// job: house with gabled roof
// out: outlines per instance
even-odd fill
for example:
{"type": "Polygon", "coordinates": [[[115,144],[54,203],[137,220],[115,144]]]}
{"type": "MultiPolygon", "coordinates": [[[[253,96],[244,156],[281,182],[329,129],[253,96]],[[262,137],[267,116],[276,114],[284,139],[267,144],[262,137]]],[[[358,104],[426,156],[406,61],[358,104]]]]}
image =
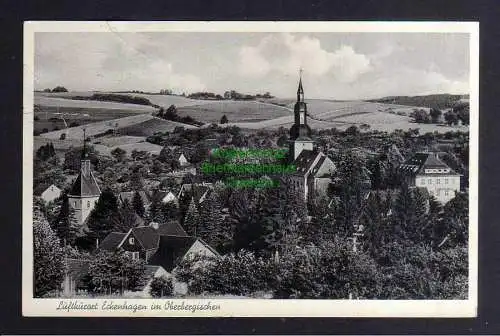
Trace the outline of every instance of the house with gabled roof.
{"type": "Polygon", "coordinates": [[[421,152],[416,154],[399,166],[399,169],[405,180],[410,186],[425,188],[429,194],[433,196],[440,202],[444,204],[455,197],[455,193],[460,191],[460,181],[461,175],[454,171],[444,162],[440,159],[438,153],[428,152],[421,152]]]}
{"type": "Polygon", "coordinates": [[[213,183],[208,183],[202,182],[204,183],[196,183],[182,184],[181,188],[177,197],[178,200],[189,198],[193,199],[197,205],[198,204],[202,203],[207,197],[213,189],[213,183]]]}
{"type": "Polygon", "coordinates": [[[60,188],[53,184],[52,184],[44,190],[40,195],[40,196],[44,201],[46,203],[52,202],[56,199],[61,196],[62,192],[60,188]]]}
{"type": "Polygon", "coordinates": [[[171,272],[179,263],[193,255],[201,255],[218,258],[219,254],[205,242],[196,237],[190,236],[183,229],[178,222],[171,221],[161,225],[154,223],[150,224],[152,225],[133,228],[126,233],[114,232],[110,233],[102,242],[98,248],[112,252],[122,248],[132,259],[143,259],[149,265],[162,266],[167,272],[171,272]]]}

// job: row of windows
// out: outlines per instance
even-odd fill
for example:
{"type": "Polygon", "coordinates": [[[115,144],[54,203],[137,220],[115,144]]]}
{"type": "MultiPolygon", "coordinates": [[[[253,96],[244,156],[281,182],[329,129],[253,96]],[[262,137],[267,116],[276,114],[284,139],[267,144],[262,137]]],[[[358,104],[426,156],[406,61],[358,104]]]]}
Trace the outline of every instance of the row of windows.
{"type": "MultiPolygon", "coordinates": [[[[429,185],[433,184],[433,179],[429,179],[431,178],[427,179],[427,184],[429,185]]],[[[449,179],[448,178],[444,178],[444,184],[448,184],[449,183],[449,179]]],[[[441,184],[441,179],[439,178],[436,179],[436,184],[441,184]]],[[[422,179],[421,181],[421,185],[425,185],[426,183],[425,179],[422,179]]]]}
{"type": "Polygon", "coordinates": [[[139,252],[133,252],[127,251],[126,254],[130,257],[131,257],[132,260],[138,260],[139,258],[139,252]]]}
{"type": "MultiPolygon", "coordinates": [[[[431,195],[437,194],[435,195],[440,196],[441,196],[443,190],[439,189],[438,188],[437,192],[431,191],[433,190],[429,191],[431,195]]],[[[450,190],[446,189],[444,191],[444,196],[449,196],[450,194],[450,190]]]]}
{"type": "MultiPolygon", "coordinates": [[[[90,208],[91,204],[91,201],[87,201],[87,208],[90,208]]],[[[73,204],[74,207],[77,207],[77,201],[74,201],[73,204]]],[[[98,202],[96,201],[98,200],[94,201],[94,205],[98,202]]]]}

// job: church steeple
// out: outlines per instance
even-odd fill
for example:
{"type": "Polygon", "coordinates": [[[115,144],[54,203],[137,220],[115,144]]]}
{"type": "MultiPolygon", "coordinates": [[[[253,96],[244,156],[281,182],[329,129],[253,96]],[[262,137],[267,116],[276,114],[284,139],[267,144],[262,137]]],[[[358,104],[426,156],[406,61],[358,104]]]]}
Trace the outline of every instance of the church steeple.
{"type": "Polygon", "coordinates": [[[299,71],[299,82],[297,92],[297,102],[304,102],[304,92],[302,82],[302,74],[303,70],[301,68],[299,71]]]}
{"type": "Polygon", "coordinates": [[[302,150],[313,150],[313,141],[311,138],[311,130],[307,123],[307,105],[304,99],[304,92],[302,80],[302,69],[299,70],[299,80],[297,92],[297,100],[294,106],[294,123],[290,130],[290,155],[289,159],[292,161],[296,159],[302,150]]]}
{"type": "Polygon", "coordinates": [[[81,158],[81,173],[85,176],[90,176],[91,170],[91,166],[87,151],[86,143],[87,141],[85,128],[83,128],[83,148],[81,158]]]}

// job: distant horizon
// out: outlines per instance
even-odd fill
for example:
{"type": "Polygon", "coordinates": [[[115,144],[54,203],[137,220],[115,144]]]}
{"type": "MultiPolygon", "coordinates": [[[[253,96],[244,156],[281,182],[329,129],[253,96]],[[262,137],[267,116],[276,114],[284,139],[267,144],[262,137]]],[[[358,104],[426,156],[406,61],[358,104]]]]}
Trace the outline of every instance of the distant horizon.
{"type": "Polygon", "coordinates": [[[175,93],[209,91],[220,93],[231,90],[249,94],[270,92],[275,97],[294,97],[299,79],[299,69],[304,69],[302,73],[305,95],[314,99],[363,100],[389,96],[413,96],[433,94],[465,94],[470,91],[470,35],[466,33],[411,33],[333,32],[232,33],[224,32],[156,32],[139,33],[127,32],[41,32],[35,34],[34,83],[36,88],[44,89],[61,85],[75,91],[123,91],[133,89],[157,93],[162,89],[171,90],[175,93]]]}
{"type": "MultiPolygon", "coordinates": [[[[355,101],[378,100],[386,98],[395,97],[416,97],[427,96],[440,95],[463,96],[469,96],[470,98],[470,93],[430,93],[426,94],[404,95],[391,95],[362,98],[342,99],[338,99],[330,97],[305,97],[305,100],[317,100],[340,101],[355,101]]],[[[69,93],[89,92],[104,93],[121,93],[132,94],[137,93],[141,94],[162,95],[160,92],[155,92],[137,89],[131,90],[71,90],[67,88],[69,93]],[[135,91],[141,91],[139,92],[133,92],[135,91]]],[[[275,96],[271,99],[295,100],[297,98],[295,96],[283,97],[275,96]]],[[[199,92],[212,92],[211,93],[223,95],[224,92],[217,92],[209,90],[205,90],[203,91],[196,91],[199,92]]],[[[44,92],[45,89],[54,89],[52,88],[46,88],[42,89],[36,88],[33,92],[44,92]]],[[[163,94],[165,95],[178,96],[182,97],[182,93],[174,93],[170,94],[163,94]]],[[[197,92],[186,92],[185,97],[189,99],[188,95],[197,92]]],[[[239,92],[246,95],[251,93],[245,92],[239,92]]],[[[262,94],[266,92],[256,92],[258,93],[262,94]]],[[[64,85],[58,85],[64,87],[64,85]]],[[[272,95],[272,92],[269,93],[272,95]]]]}

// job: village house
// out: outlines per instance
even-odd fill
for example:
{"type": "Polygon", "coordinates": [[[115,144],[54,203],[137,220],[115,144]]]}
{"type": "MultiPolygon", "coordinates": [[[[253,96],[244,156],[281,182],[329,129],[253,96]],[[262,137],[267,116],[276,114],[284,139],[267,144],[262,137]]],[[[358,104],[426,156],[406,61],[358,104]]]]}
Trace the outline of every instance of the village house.
{"type": "Polygon", "coordinates": [[[62,190],[56,186],[57,185],[52,184],[40,194],[40,196],[44,201],[46,203],[52,202],[53,201],[61,196],[62,190]]]}
{"type": "Polygon", "coordinates": [[[182,167],[186,166],[190,164],[189,161],[188,161],[183,153],[181,153],[177,160],[179,163],[181,167],[182,167]]]}
{"type": "Polygon", "coordinates": [[[441,203],[444,204],[455,197],[455,193],[460,191],[460,181],[461,175],[452,170],[449,166],[440,159],[438,153],[424,152],[417,153],[412,157],[399,166],[399,168],[407,183],[411,186],[424,188],[441,203]]]}
{"type": "Polygon", "coordinates": [[[178,203],[178,199],[175,194],[171,191],[167,190],[160,190],[160,199],[163,204],[173,202],[177,204],[178,203]]]}
{"type": "Polygon", "coordinates": [[[122,248],[132,259],[143,259],[150,265],[158,265],[163,267],[167,272],[171,272],[180,262],[184,260],[190,255],[196,254],[214,257],[220,256],[217,252],[205,242],[198,238],[190,236],[183,229],[177,221],[171,221],[162,225],[153,222],[148,226],[135,227],[125,233],[115,232],[110,233],[100,244],[99,249],[110,251],[115,251],[122,248]]]}
{"type": "Polygon", "coordinates": [[[178,200],[184,199],[186,198],[194,200],[195,203],[200,204],[204,202],[208,195],[212,192],[213,188],[213,184],[211,183],[201,182],[203,183],[196,183],[182,184],[181,188],[177,197],[178,200]]]}

